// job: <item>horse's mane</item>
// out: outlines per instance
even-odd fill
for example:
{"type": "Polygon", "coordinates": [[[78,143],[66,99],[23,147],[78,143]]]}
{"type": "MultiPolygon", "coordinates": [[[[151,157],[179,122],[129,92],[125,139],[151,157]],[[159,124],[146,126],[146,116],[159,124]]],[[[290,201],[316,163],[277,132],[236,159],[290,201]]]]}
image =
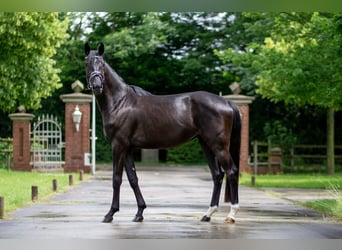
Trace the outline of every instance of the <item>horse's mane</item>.
{"type": "Polygon", "coordinates": [[[144,96],[151,95],[153,94],[145,90],[140,87],[134,85],[130,85],[125,82],[121,76],[117,74],[115,70],[106,62],[105,61],[105,66],[109,69],[113,76],[115,77],[117,81],[122,83],[130,87],[136,95],[140,96],[144,96]]]}
{"type": "Polygon", "coordinates": [[[139,96],[144,96],[151,95],[153,94],[145,90],[140,87],[133,85],[129,85],[132,89],[134,92],[135,93],[139,96]]]}
{"type": "Polygon", "coordinates": [[[108,63],[104,61],[105,65],[105,66],[112,74],[117,81],[123,84],[127,85],[121,76],[119,76],[116,72],[108,63]]]}

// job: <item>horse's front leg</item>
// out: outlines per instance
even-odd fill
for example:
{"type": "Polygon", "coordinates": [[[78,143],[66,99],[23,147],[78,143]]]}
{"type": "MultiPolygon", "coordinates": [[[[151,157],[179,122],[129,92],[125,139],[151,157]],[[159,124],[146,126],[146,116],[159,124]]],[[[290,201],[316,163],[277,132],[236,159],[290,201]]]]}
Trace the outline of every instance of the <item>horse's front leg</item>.
{"type": "Polygon", "coordinates": [[[142,222],[144,218],[143,217],[143,212],[146,207],[146,205],[143,197],[138,184],[138,178],[137,176],[135,167],[132,153],[131,153],[127,155],[125,167],[127,175],[130,185],[132,188],[136,198],[138,209],[137,213],[133,220],[133,222],[142,222]]]}
{"type": "MultiPolygon", "coordinates": [[[[104,223],[108,223],[112,222],[114,214],[119,211],[120,191],[120,186],[121,188],[124,161],[122,160],[124,156],[123,154],[117,154],[113,153],[113,176],[112,183],[113,191],[112,202],[111,207],[109,211],[105,216],[103,220],[104,223]]],[[[113,152],[115,152],[114,149],[113,152]]]]}

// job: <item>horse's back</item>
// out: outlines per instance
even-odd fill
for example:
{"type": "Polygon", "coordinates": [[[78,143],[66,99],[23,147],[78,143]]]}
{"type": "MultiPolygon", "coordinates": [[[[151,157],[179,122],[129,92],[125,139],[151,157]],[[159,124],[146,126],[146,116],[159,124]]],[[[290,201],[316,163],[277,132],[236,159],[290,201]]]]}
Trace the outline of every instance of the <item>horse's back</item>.
{"type": "Polygon", "coordinates": [[[175,105],[175,103],[180,101],[184,103],[184,102],[188,102],[188,104],[199,104],[207,106],[212,108],[216,110],[222,109],[223,110],[227,110],[231,109],[229,101],[222,97],[212,93],[204,91],[199,91],[167,95],[154,95],[149,92],[145,91],[138,95],[144,102],[154,104],[164,104],[175,105]]]}
{"type": "Polygon", "coordinates": [[[203,122],[208,122],[216,120],[228,119],[232,118],[233,114],[233,110],[232,105],[229,101],[222,97],[209,92],[201,91],[197,91],[199,92],[194,92],[190,94],[191,99],[191,103],[193,115],[199,120],[203,122]]]}
{"type": "Polygon", "coordinates": [[[190,120],[194,122],[199,121],[207,122],[211,120],[222,119],[225,117],[232,117],[233,111],[232,105],[229,101],[222,97],[206,91],[198,91],[192,92],[169,95],[142,95],[137,97],[137,108],[143,112],[148,114],[148,116],[157,116],[159,117],[168,116],[168,120],[176,120],[174,121],[189,123],[190,120]]]}

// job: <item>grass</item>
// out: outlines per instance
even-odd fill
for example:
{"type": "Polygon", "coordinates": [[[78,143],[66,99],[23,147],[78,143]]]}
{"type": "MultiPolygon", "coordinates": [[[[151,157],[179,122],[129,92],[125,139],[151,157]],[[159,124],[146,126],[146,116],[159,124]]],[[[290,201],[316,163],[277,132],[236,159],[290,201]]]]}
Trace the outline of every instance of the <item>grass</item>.
{"type": "MultiPolygon", "coordinates": [[[[312,201],[301,203],[300,204],[320,212],[326,216],[333,216],[338,218],[338,217],[339,216],[334,216],[334,212],[333,211],[337,204],[336,200],[330,199],[322,199],[324,200],[312,201]]],[[[340,218],[338,219],[342,219],[342,218],[340,218]]]]}
{"type": "MultiPolygon", "coordinates": [[[[328,189],[332,186],[342,187],[342,174],[340,173],[332,176],[327,175],[323,174],[292,174],[270,175],[257,175],[255,178],[255,186],[261,188],[265,187],[288,188],[294,188],[317,189],[328,189]]],[[[243,173],[240,179],[240,185],[251,186],[251,175],[243,173]]]]}
{"type": "MultiPolygon", "coordinates": [[[[255,178],[255,187],[262,188],[266,187],[285,188],[292,188],[315,189],[324,189],[329,190],[334,198],[314,201],[305,202],[300,204],[320,212],[327,216],[332,216],[338,220],[342,220],[342,174],[341,173],[331,176],[320,174],[293,174],[271,175],[257,175],[255,178]]],[[[240,181],[240,185],[251,186],[251,174],[242,174],[240,181]]]]}
{"type": "Polygon", "coordinates": [[[303,205],[318,211],[322,213],[327,216],[332,216],[341,221],[342,221],[342,192],[341,190],[336,188],[337,187],[332,187],[331,190],[332,195],[335,199],[327,199],[315,201],[311,201],[303,203],[303,205]]]}
{"type": "MultiPolygon", "coordinates": [[[[54,194],[52,187],[52,180],[56,178],[58,183],[58,187],[57,194],[66,191],[69,187],[69,174],[59,173],[44,173],[22,172],[10,171],[4,170],[0,170],[0,196],[4,197],[5,209],[5,216],[9,212],[21,207],[32,204],[31,197],[31,186],[38,186],[38,202],[47,198],[54,194]]],[[[75,186],[79,181],[78,175],[73,174],[73,182],[75,186]]],[[[88,178],[87,175],[84,175],[84,179],[88,178]]]]}

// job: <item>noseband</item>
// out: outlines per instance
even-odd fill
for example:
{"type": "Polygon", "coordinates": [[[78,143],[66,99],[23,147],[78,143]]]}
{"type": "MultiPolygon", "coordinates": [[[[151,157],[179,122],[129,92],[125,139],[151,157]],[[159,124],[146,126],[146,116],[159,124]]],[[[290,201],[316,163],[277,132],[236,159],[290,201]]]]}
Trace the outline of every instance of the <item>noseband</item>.
{"type": "MultiPolygon", "coordinates": [[[[88,81],[88,89],[92,90],[93,88],[93,87],[91,83],[92,79],[95,77],[99,77],[102,85],[103,85],[104,79],[104,75],[102,73],[98,71],[95,71],[91,73],[89,78],[88,81]]],[[[103,87],[104,86],[101,86],[101,90],[103,87]]]]}

